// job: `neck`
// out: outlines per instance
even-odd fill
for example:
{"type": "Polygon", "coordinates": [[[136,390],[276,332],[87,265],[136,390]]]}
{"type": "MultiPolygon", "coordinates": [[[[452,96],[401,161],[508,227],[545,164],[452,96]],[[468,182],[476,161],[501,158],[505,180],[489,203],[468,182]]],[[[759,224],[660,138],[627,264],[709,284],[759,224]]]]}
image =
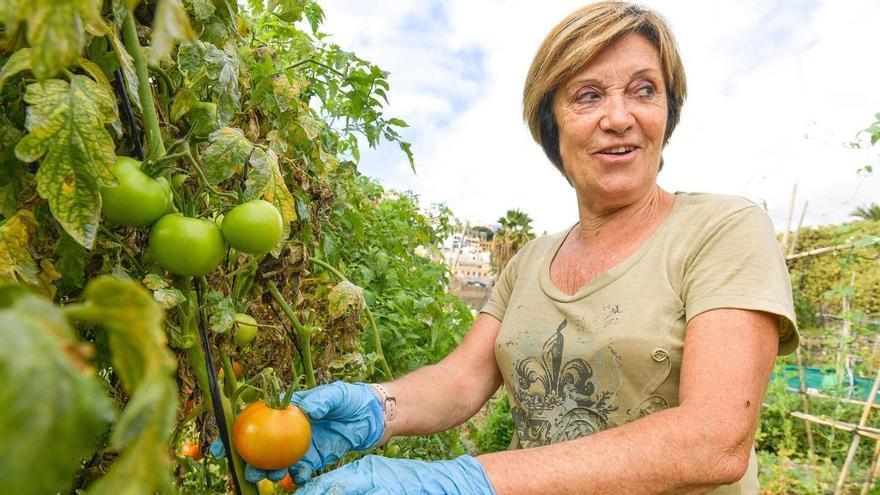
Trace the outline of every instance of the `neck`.
{"type": "Polygon", "coordinates": [[[630,237],[633,232],[653,232],[653,227],[663,219],[674,201],[674,196],[656,185],[652,191],[635,202],[624,206],[601,209],[595,209],[582,203],[579,209],[579,215],[580,221],[576,232],[581,241],[592,244],[630,237]]]}

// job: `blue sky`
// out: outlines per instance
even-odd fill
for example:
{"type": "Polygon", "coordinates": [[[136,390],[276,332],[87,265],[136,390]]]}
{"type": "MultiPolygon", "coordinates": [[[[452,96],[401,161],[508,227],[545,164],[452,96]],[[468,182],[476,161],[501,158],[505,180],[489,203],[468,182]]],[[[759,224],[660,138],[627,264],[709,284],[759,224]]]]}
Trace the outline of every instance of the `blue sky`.
{"type": "MultiPolygon", "coordinates": [[[[867,163],[880,164],[880,150],[853,150],[843,146],[880,111],[880,60],[876,51],[880,4],[874,0],[742,1],[669,1],[645,1],[668,19],[678,40],[688,75],[690,93],[679,126],[664,154],[667,164],[658,181],[668,190],[704,191],[740,195],[765,204],[778,229],[784,228],[791,188],[798,182],[797,213],[808,200],[806,225],[842,222],[857,205],[880,201],[880,174],[861,179],[855,171],[867,163]]],[[[559,231],[577,220],[574,193],[531,140],[521,118],[521,86],[531,58],[545,33],[579,3],[551,0],[539,2],[506,0],[452,1],[384,0],[324,0],[327,19],[324,28],[337,43],[391,72],[390,113],[410,122],[403,136],[413,143],[417,172],[414,176],[396,145],[362,151],[361,170],[389,187],[415,191],[425,204],[444,201],[458,216],[479,223],[492,222],[510,208],[521,208],[533,217],[538,231],[559,231]]]]}

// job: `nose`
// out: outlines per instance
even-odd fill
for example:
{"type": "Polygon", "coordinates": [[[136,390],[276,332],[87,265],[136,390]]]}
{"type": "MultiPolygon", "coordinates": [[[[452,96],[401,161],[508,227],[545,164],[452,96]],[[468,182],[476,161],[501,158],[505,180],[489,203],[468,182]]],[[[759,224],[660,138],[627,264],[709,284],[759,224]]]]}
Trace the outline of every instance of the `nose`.
{"type": "Polygon", "coordinates": [[[628,103],[627,98],[623,95],[611,95],[604,101],[604,114],[598,123],[601,130],[617,134],[625,134],[634,124],[635,120],[628,103]]]}

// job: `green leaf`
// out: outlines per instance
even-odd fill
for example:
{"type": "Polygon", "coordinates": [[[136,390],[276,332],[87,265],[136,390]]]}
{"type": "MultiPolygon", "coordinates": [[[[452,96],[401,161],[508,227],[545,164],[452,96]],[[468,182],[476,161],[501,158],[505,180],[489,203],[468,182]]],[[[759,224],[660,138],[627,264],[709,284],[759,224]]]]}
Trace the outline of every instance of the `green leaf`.
{"type": "Polygon", "coordinates": [[[122,452],[107,474],[89,487],[89,495],[172,493],[173,489],[171,477],[171,459],[167,448],[177,407],[177,395],[175,378],[176,360],[168,348],[163,325],[163,312],[145,289],[133,281],[123,281],[107,275],[91,280],[85,291],[86,300],[82,305],[65,307],[66,313],[79,320],[99,325],[107,331],[112,357],[113,368],[130,398],[113,431],[110,444],[112,448],[122,452]]]}
{"type": "Polygon", "coordinates": [[[80,345],[60,311],[49,302],[30,293],[18,296],[10,306],[0,309],[0,336],[4,344],[0,348],[0,400],[4,406],[0,418],[0,444],[9,453],[0,464],[0,493],[18,494],[70,492],[75,474],[80,468],[82,460],[97,448],[99,439],[113,415],[113,407],[82,353],[80,345]]]}
{"type": "Polygon", "coordinates": [[[348,316],[359,317],[360,313],[366,306],[362,288],[355,285],[348,281],[342,281],[333,287],[328,294],[328,311],[331,318],[335,319],[344,316],[348,316]]]}
{"type": "Polygon", "coordinates": [[[9,123],[0,120],[0,216],[9,218],[17,212],[20,197],[27,184],[31,179],[31,175],[28,171],[26,165],[16,158],[14,151],[14,147],[24,134],[9,123]]]}
{"type": "Polygon", "coordinates": [[[38,194],[48,200],[53,215],[70,235],[86,248],[93,247],[99,222],[101,201],[98,187],[112,184],[115,180],[110,168],[115,161],[114,142],[104,126],[117,120],[116,100],[103,88],[85,76],[73,75],[70,84],[58,79],[28,85],[24,99],[28,104],[26,125],[29,132],[14,149],[18,158],[26,162],[32,162],[42,158],[36,177],[38,194]]]}
{"type": "Polygon", "coordinates": [[[213,332],[221,334],[226,334],[231,331],[234,323],[236,311],[234,303],[230,298],[224,296],[219,291],[211,291],[207,293],[206,297],[211,313],[209,320],[210,327],[213,332]]]}
{"type": "Polygon", "coordinates": [[[23,48],[13,53],[0,70],[0,90],[8,79],[17,73],[31,69],[31,48],[23,48]]]}
{"type": "Polygon", "coordinates": [[[85,284],[85,270],[86,264],[89,260],[89,253],[69,235],[63,234],[54,252],[55,266],[61,277],[58,284],[59,289],[64,293],[71,292],[80,288],[85,284]]]}
{"type": "Polygon", "coordinates": [[[213,4],[210,0],[185,0],[185,5],[187,8],[193,15],[196,20],[201,22],[206,20],[214,14],[215,8],[213,4]]]}
{"type": "Polygon", "coordinates": [[[260,198],[267,192],[274,177],[278,170],[277,155],[271,150],[265,151],[261,148],[255,148],[251,154],[249,162],[250,167],[248,173],[244,195],[247,201],[260,198]]]}
{"type": "Polygon", "coordinates": [[[209,137],[210,143],[203,155],[203,169],[209,182],[215,185],[231,177],[237,168],[244,165],[255,146],[246,138],[241,130],[236,128],[223,127],[212,133],[209,137]]]}
{"type": "Polygon", "coordinates": [[[175,40],[192,39],[196,38],[185,10],[179,0],[159,0],[156,9],[153,22],[153,32],[151,48],[149,56],[150,63],[157,63],[173,50],[175,40]]]}
{"type": "Polygon", "coordinates": [[[179,121],[192,107],[194,103],[199,102],[197,97],[189,88],[184,88],[175,95],[171,108],[171,117],[174,122],[179,121]]]}
{"type": "Polygon", "coordinates": [[[54,76],[63,69],[77,62],[84,48],[86,38],[85,27],[94,35],[102,35],[106,28],[100,14],[102,0],[56,0],[51,2],[25,2],[28,25],[27,40],[33,50],[31,60],[33,74],[41,81],[54,76]]]}
{"type": "Polygon", "coordinates": [[[234,55],[235,51],[235,44],[231,42],[226,45],[228,53],[232,51],[233,55],[222,52],[225,57],[219,74],[216,82],[213,86],[214,91],[217,95],[218,111],[218,121],[224,126],[228,124],[240,109],[240,91],[238,83],[239,69],[240,64],[238,57],[234,55]]]}

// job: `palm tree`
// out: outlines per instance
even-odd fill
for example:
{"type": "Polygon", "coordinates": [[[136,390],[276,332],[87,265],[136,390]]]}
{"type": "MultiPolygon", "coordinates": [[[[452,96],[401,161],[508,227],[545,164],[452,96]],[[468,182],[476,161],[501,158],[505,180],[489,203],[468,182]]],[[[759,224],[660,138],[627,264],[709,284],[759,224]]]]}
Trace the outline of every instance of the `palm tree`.
{"type": "Polygon", "coordinates": [[[860,206],[850,213],[850,217],[851,216],[857,217],[866,220],[876,221],[880,221],[880,205],[873,203],[869,204],[871,205],[864,206],[860,206]]]}
{"type": "Polygon", "coordinates": [[[506,211],[505,216],[499,218],[498,222],[501,226],[493,238],[491,249],[492,258],[496,273],[500,274],[509,261],[527,242],[535,237],[531,224],[532,220],[529,215],[517,209],[506,211]]]}

